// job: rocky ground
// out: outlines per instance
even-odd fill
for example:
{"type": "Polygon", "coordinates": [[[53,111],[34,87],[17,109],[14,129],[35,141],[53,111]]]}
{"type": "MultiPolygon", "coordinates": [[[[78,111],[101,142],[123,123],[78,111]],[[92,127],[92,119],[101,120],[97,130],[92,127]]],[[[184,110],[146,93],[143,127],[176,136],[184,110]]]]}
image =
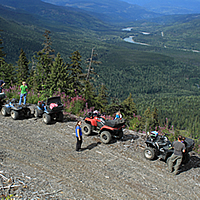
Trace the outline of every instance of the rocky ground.
{"type": "Polygon", "coordinates": [[[15,199],[85,199],[90,200],[104,199],[170,199],[200,199],[200,158],[195,154],[192,155],[191,160],[187,165],[183,166],[180,174],[176,176],[173,175],[166,170],[166,163],[159,160],[150,161],[145,159],[143,155],[143,148],[145,145],[143,136],[137,133],[128,130],[124,130],[125,136],[121,141],[114,141],[109,145],[102,144],[98,136],[94,135],[87,137],[83,137],[83,152],[75,152],[76,139],[74,132],[75,122],[66,120],[62,123],[56,122],[49,125],[45,125],[42,120],[33,118],[27,119],[13,120],[9,117],[4,117],[0,114],[0,136],[1,140],[0,153],[0,178],[1,196],[6,195],[10,193],[15,194],[15,199]]]}

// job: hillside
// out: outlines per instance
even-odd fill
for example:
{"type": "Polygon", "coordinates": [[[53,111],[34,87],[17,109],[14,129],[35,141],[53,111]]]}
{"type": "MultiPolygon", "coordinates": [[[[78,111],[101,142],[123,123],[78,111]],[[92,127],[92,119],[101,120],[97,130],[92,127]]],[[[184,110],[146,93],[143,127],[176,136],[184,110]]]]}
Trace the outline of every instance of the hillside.
{"type": "Polygon", "coordinates": [[[132,5],[125,2],[123,2],[119,0],[95,0],[97,1],[89,0],[43,0],[43,1],[54,4],[64,6],[76,8],[79,8],[86,11],[102,20],[106,22],[113,23],[117,24],[121,22],[127,22],[139,20],[143,19],[147,19],[157,17],[162,15],[148,11],[141,7],[137,5],[132,5]]]}
{"type": "MultiPolygon", "coordinates": [[[[192,154],[190,162],[182,167],[180,175],[174,176],[168,172],[166,163],[158,159],[153,161],[146,160],[143,155],[144,140],[144,136],[136,132],[125,130],[125,135],[122,141],[115,141],[111,144],[105,145],[100,142],[99,137],[95,134],[88,137],[83,137],[83,151],[77,153],[75,150],[76,139],[74,133],[75,122],[66,120],[64,123],[54,123],[48,126],[42,123],[42,119],[33,119],[13,120],[9,117],[4,117],[0,114],[0,121],[1,127],[0,131],[1,137],[0,157],[1,161],[1,179],[5,186],[12,184],[9,190],[13,194],[18,194],[18,197],[26,199],[88,199],[92,200],[131,199],[153,199],[157,200],[164,199],[168,200],[175,199],[200,199],[200,193],[199,187],[200,183],[200,159],[197,154],[192,154]],[[11,183],[4,180],[14,180],[11,183]]],[[[8,191],[5,187],[1,194],[8,191]]]]}
{"type": "MultiPolygon", "coordinates": [[[[176,56],[181,53],[183,56],[185,53],[185,51],[190,52],[194,52],[198,53],[200,49],[199,37],[200,15],[198,14],[194,14],[190,15],[178,15],[164,16],[159,18],[155,18],[148,21],[144,21],[140,24],[130,23],[128,27],[132,27],[131,31],[127,32],[126,37],[130,36],[134,36],[134,41],[149,44],[150,46],[159,47],[166,50],[160,50],[165,51],[164,55],[168,54],[166,49],[168,48],[172,50],[181,50],[179,54],[178,52],[170,55],[176,56]],[[144,31],[150,34],[143,34],[144,31]]],[[[187,57],[189,58],[191,56],[191,55],[187,57]]]]}
{"type": "Polygon", "coordinates": [[[199,13],[200,9],[200,1],[198,0],[170,0],[164,1],[154,0],[148,1],[150,0],[122,0],[131,4],[136,4],[141,6],[147,9],[148,10],[158,13],[167,14],[186,14],[199,13]]]}
{"type": "MultiPolygon", "coordinates": [[[[99,28],[105,29],[105,26],[107,29],[107,26],[99,20],[90,15],[86,13],[82,13],[80,9],[74,9],[70,7],[63,7],[57,6],[43,2],[39,0],[17,0],[19,1],[11,0],[0,0],[0,5],[1,3],[5,10],[7,7],[7,10],[1,14],[4,16],[5,15],[11,19],[16,15],[24,14],[33,15],[33,19],[36,18],[41,21],[38,25],[46,24],[51,23],[51,25],[57,26],[62,25],[60,26],[67,25],[68,27],[83,28],[88,28],[92,29],[99,28]],[[8,13],[12,11],[12,14],[8,13]]],[[[20,21],[24,21],[23,17],[20,17],[20,19],[16,18],[14,19],[20,21]]],[[[29,17],[29,23],[34,23],[29,17]]]]}

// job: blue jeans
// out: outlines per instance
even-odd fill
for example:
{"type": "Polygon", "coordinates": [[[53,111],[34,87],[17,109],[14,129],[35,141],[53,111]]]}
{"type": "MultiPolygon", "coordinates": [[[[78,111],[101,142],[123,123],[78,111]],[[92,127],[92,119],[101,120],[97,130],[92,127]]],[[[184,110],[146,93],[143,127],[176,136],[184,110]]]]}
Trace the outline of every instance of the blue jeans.
{"type": "Polygon", "coordinates": [[[0,87],[0,93],[2,93],[2,87],[0,87]]]}
{"type": "Polygon", "coordinates": [[[26,99],[27,93],[23,94],[20,94],[19,106],[20,104],[21,106],[22,99],[24,96],[24,106],[26,103],[26,99]]]}

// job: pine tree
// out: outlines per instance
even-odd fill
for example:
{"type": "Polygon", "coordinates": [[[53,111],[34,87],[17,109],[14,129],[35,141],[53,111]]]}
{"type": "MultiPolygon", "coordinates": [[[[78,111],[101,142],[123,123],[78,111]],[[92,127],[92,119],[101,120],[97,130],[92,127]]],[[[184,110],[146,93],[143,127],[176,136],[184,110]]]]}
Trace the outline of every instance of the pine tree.
{"type": "Polygon", "coordinates": [[[95,94],[93,85],[88,81],[86,81],[85,86],[84,94],[84,98],[85,98],[88,104],[89,109],[90,107],[94,107],[95,105],[95,94]]]}
{"type": "Polygon", "coordinates": [[[98,93],[98,97],[97,95],[95,103],[95,108],[98,110],[102,110],[100,111],[105,112],[105,109],[108,104],[108,95],[106,86],[103,84],[102,84],[99,92],[98,93]]]}
{"type": "Polygon", "coordinates": [[[62,59],[60,54],[58,52],[57,56],[54,61],[51,67],[51,72],[48,78],[47,83],[47,87],[49,90],[49,94],[52,95],[53,93],[54,92],[59,90],[62,92],[68,93],[68,76],[69,78],[68,65],[62,61],[64,60],[62,59]]]}
{"type": "Polygon", "coordinates": [[[29,67],[28,65],[29,63],[27,59],[24,51],[22,50],[24,49],[21,49],[19,59],[17,63],[18,66],[17,71],[17,75],[18,83],[21,84],[23,80],[24,81],[28,81],[27,80],[29,73],[29,67]]]}
{"type": "MultiPolygon", "coordinates": [[[[3,45],[2,47],[3,41],[1,38],[1,34],[0,37],[0,65],[3,64],[1,63],[5,61],[4,58],[6,55],[3,51],[3,45]]],[[[0,31],[2,31],[1,29],[0,31]]]]}
{"type": "Polygon", "coordinates": [[[8,64],[4,61],[2,61],[0,65],[0,79],[4,80],[4,81],[6,84],[6,86],[9,86],[16,83],[15,74],[15,70],[12,64],[8,64]]]}
{"type": "Polygon", "coordinates": [[[132,117],[134,113],[136,116],[137,114],[137,112],[136,105],[133,100],[132,98],[132,94],[130,93],[129,97],[123,101],[122,105],[123,109],[123,110],[120,111],[125,115],[123,117],[125,118],[132,117]]]}
{"type": "Polygon", "coordinates": [[[146,134],[148,132],[150,128],[151,118],[151,112],[149,106],[146,111],[145,111],[142,119],[142,123],[145,129],[146,134]]]}
{"type": "Polygon", "coordinates": [[[157,108],[155,108],[151,115],[152,115],[151,120],[151,124],[150,125],[152,130],[156,130],[154,129],[158,128],[159,124],[158,117],[158,112],[157,108]]]}
{"type": "Polygon", "coordinates": [[[71,65],[70,63],[68,67],[69,72],[68,83],[68,93],[70,96],[74,96],[76,90],[76,93],[80,95],[83,94],[84,88],[84,77],[83,70],[81,66],[81,56],[79,52],[78,51],[74,51],[76,52],[73,52],[71,58],[70,56],[71,61],[71,65]]]}
{"type": "MultiPolygon", "coordinates": [[[[113,97],[111,98],[111,102],[110,104],[106,106],[106,113],[113,116],[114,118],[116,113],[116,112],[121,111],[123,111],[123,106],[120,99],[113,97]]],[[[124,115],[123,117],[125,117],[124,115]]]]}
{"type": "Polygon", "coordinates": [[[37,83],[36,88],[39,91],[43,93],[47,92],[46,91],[45,89],[47,86],[47,76],[48,78],[51,72],[51,67],[53,63],[53,59],[55,58],[54,51],[55,50],[51,49],[51,42],[49,34],[50,34],[50,31],[46,30],[45,31],[44,36],[46,40],[43,42],[44,47],[41,51],[37,52],[37,54],[38,55],[34,56],[34,63],[36,63],[35,72],[33,73],[35,77],[33,78],[36,83],[37,83]]]}

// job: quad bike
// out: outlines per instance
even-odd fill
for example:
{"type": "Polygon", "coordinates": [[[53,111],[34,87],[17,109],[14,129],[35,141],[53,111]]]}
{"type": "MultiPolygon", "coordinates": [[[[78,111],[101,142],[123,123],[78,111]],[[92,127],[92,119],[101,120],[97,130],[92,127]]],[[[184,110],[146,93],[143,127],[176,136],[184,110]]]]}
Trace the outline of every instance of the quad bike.
{"type": "Polygon", "coordinates": [[[55,97],[53,97],[47,98],[47,101],[38,101],[38,103],[34,110],[34,114],[35,118],[37,118],[42,117],[45,124],[49,124],[53,119],[57,119],[55,120],[62,122],[63,120],[63,105],[59,96],[55,97]]]}
{"type": "Polygon", "coordinates": [[[9,101],[7,101],[7,104],[3,105],[1,110],[1,114],[4,116],[10,115],[12,119],[17,120],[15,119],[19,119],[21,117],[29,118],[31,115],[31,111],[27,104],[25,105],[20,105],[17,103],[18,101],[17,99],[13,99],[9,101]]]}
{"type": "Polygon", "coordinates": [[[106,144],[108,144],[111,140],[112,138],[121,139],[123,136],[123,130],[121,129],[125,128],[125,121],[124,119],[110,120],[106,120],[105,117],[99,114],[88,113],[90,114],[84,118],[85,123],[83,124],[82,129],[83,134],[87,136],[91,134],[94,131],[96,131],[100,136],[101,141],[106,144]]]}
{"type": "Polygon", "coordinates": [[[4,99],[5,97],[5,93],[0,93],[0,110],[2,107],[6,102],[4,99]]]}
{"type": "MultiPolygon", "coordinates": [[[[174,150],[171,143],[166,136],[158,135],[159,134],[155,131],[152,131],[150,135],[147,138],[146,142],[145,142],[147,146],[144,150],[144,157],[149,160],[154,160],[155,158],[159,158],[167,162],[168,158],[173,154],[174,150]]],[[[191,138],[186,138],[184,142],[185,144],[186,150],[183,154],[182,164],[185,164],[189,162],[190,158],[189,152],[192,151],[192,150],[194,146],[194,140],[190,139],[191,138]]]]}

